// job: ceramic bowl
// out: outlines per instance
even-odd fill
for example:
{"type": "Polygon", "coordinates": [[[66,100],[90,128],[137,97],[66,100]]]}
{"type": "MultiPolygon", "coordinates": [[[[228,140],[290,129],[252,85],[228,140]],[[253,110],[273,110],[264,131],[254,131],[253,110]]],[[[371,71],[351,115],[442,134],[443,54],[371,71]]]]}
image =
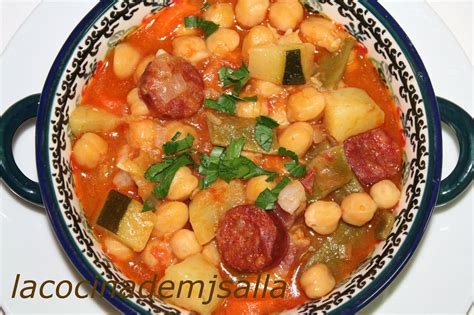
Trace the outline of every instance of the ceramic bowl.
{"type": "MultiPolygon", "coordinates": [[[[377,1],[329,0],[308,0],[305,5],[310,9],[321,12],[344,26],[346,30],[366,46],[372,61],[388,87],[399,110],[406,138],[402,196],[395,225],[387,240],[378,245],[372,255],[348,278],[331,293],[323,298],[309,302],[288,312],[302,314],[329,313],[355,313],[377,296],[397,275],[413,254],[425,230],[434,207],[449,201],[462,192],[472,181],[473,131],[473,120],[467,113],[449,101],[435,97],[428,75],[413,45],[398,24],[377,1]],[[446,180],[440,181],[442,158],[441,119],[455,129],[460,145],[460,157],[454,172],[446,180]]],[[[139,24],[145,16],[170,4],[170,1],[148,0],[101,1],[80,22],[66,41],[52,66],[42,92],[19,101],[3,114],[0,123],[0,170],[3,180],[22,198],[45,207],[58,240],[74,265],[85,279],[93,282],[95,277],[122,282],[127,279],[111,262],[103,252],[86,221],[74,188],[73,176],[70,163],[71,137],[68,122],[69,116],[80,100],[82,89],[90,79],[98,63],[121,38],[139,24]],[[12,137],[21,123],[37,115],[36,132],[36,156],[39,184],[28,179],[18,169],[12,156],[12,137]]],[[[158,299],[142,298],[136,292],[133,298],[121,299],[112,297],[107,289],[104,297],[121,311],[129,313],[145,312],[179,314],[183,311],[158,299]]]]}

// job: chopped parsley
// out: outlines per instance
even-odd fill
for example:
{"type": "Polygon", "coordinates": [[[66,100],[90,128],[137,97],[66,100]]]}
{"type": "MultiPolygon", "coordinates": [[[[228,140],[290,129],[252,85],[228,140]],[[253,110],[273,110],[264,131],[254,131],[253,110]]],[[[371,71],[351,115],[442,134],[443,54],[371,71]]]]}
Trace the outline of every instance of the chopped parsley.
{"type": "Polygon", "coordinates": [[[226,67],[221,67],[218,71],[219,78],[222,83],[224,87],[234,87],[234,95],[239,95],[242,89],[249,80],[250,76],[248,69],[244,63],[240,68],[236,70],[226,67]]]}
{"type": "Polygon", "coordinates": [[[178,131],[174,136],[171,141],[165,143],[163,146],[164,153],[167,155],[172,155],[189,148],[192,147],[194,141],[194,137],[190,134],[187,135],[184,139],[175,141],[182,134],[178,131]]]}
{"type": "Polygon", "coordinates": [[[148,197],[144,204],[144,207],[142,211],[148,211],[153,210],[157,200],[163,199],[167,196],[173,179],[177,171],[183,166],[194,164],[194,161],[189,154],[193,152],[192,150],[184,151],[192,147],[195,138],[190,134],[181,140],[177,140],[182,133],[177,132],[169,142],[166,142],[163,146],[163,150],[166,155],[161,162],[151,165],[144,174],[145,179],[153,183],[158,183],[154,188],[152,196],[148,197]],[[173,156],[172,155],[179,153],[179,155],[173,156]]]}
{"type": "Polygon", "coordinates": [[[194,16],[187,16],[189,17],[185,17],[184,22],[185,27],[190,28],[200,28],[204,33],[205,38],[207,38],[215,32],[219,27],[220,26],[210,21],[205,20],[200,17],[194,16]]]}
{"type": "Polygon", "coordinates": [[[289,173],[293,176],[299,178],[305,176],[307,172],[307,169],[305,165],[300,165],[299,162],[298,156],[293,151],[280,147],[278,150],[278,154],[289,157],[294,161],[286,163],[285,162],[285,166],[289,173]]]}
{"type": "Polygon", "coordinates": [[[206,99],[204,103],[204,107],[212,109],[229,114],[235,115],[236,109],[236,105],[237,101],[257,101],[257,97],[246,97],[242,98],[233,94],[222,94],[218,100],[206,99]]]}
{"type": "Polygon", "coordinates": [[[183,166],[189,165],[194,163],[191,157],[187,154],[182,154],[176,157],[165,157],[162,162],[153,165],[149,167],[145,174],[145,179],[153,183],[159,183],[155,187],[153,192],[157,199],[164,199],[168,194],[171,183],[177,171],[183,166]]]}
{"type": "Polygon", "coordinates": [[[208,11],[207,10],[210,6],[210,5],[206,0],[203,4],[203,5],[200,10],[202,12],[208,11]]]}
{"type": "Polygon", "coordinates": [[[224,88],[233,87],[233,92],[229,94],[224,94],[219,97],[218,100],[206,99],[204,103],[204,107],[209,108],[226,113],[233,115],[235,115],[236,109],[236,103],[239,101],[247,101],[254,102],[258,100],[257,96],[247,97],[240,97],[239,95],[242,89],[249,80],[250,78],[249,72],[244,63],[240,68],[236,70],[226,67],[221,67],[218,71],[219,78],[222,83],[224,88]]]}
{"type": "Polygon", "coordinates": [[[260,193],[255,202],[256,206],[265,210],[269,210],[273,209],[278,198],[278,195],[284,187],[286,187],[291,181],[291,179],[287,177],[283,177],[281,181],[272,189],[271,190],[267,188],[263,191],[260,193]]]}
{"type": "Polygon", "coordinates": [[[277,128],[280,125],[276,121],[269,117],[265,116],[260,116],[256,118],[257,122],[256,124],[255,137],[256,141],[260,147],[264,150],[268,152],[271,150],[273,143],[273,135],[274,137],[273,129],[277,128]]]}
{"type": "Polygon", "coordinates": [[[216,147],[211,151],[210,155],[202,155],[199,169],[199,173],[205,177],[200,180],[200,188],[203,189],[210,185],[220,178],[227,182],[228,182],[234,179],[241,179],[246,180],[250,178],[262,175],[268,175],[270,181],[275,179],[278,174],[274,172],[263,169],[247,158],[241,155],[242,150],[246,140],[242,137],[238,139],[232,139],[226,149],[220,147],[216,147]]]}

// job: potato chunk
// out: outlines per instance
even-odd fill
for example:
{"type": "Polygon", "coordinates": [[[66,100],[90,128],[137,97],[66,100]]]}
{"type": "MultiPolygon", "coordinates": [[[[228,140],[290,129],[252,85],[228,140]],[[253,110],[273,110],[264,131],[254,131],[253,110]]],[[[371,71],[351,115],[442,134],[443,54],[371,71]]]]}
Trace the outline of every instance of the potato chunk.
{"type": "Polygon", "coordinates": [[[324,122],[329,133],[339,142],[341,142],[350,137],[381,126],[384,122],[384,113],[380,108],[365,91],[355,88],[343,88],[327,94],[326,99],[326,104],[324,122]]]}
{"type": "Polygon", "coordinates": [[[137,252],[140,252],[144,249],[154,227],[154,214],[151,212],[142,212],[143,206],[137,200],[132,200],[119,224],[117,234],[122,242],[137,252]]]}
{"type": "Polygon", "coordinates": [[[90,132],[108,132],[113,130],[122,123],[122,119],[115,115],[97,108],[90,106],[81,105],[76,108],[71,114],[69,121],[69,123],[72,133],[77,136],[83,133],[90,132]]]}
{"type": "Polygon", "coordinates": [[[233,181],[229,183],[222,181],[218,181],[208,188],[197,193],[192,200],[189,206],[189,213],[190,221],[198,241],[202,245],[206,244],[214,238],[218,222],[222,215],[231,208],[243,204],[245,200],[245,190],[241,182],[237,181],[233,181]]]}
{"type": "Polygon", "coordinates": [[[164,277],[161,279],[159,287],[161,289],[159,293],[164,299],[176,305],[201,314],[211,314],[221,301],[221,299],[217,297],[219,285],[222,280],[219,274],[219,270],[205,259],[202,254],[197,254],[187,258],[180,263],[171,266],[166,269],[164,277]]]}

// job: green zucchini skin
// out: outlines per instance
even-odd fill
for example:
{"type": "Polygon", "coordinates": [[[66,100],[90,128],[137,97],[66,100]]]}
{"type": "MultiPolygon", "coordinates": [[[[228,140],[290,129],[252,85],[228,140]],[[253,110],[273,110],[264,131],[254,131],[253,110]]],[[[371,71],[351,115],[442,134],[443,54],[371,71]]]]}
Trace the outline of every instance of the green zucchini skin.
{"type": "Polygon", "coordinates": [[[96,222],[97,224],[110,231],[114,233],[118,233],[119,224],[126,212],[131,200],[128,196],[122,194],[114,190],[111,190],[108,195],[105,203],[96,222]]]}
{"type": "Polygon", "coordinates": [[[283,85],[301,85],[307,83],[304,75],[303,68],[301,62],[301,49],[296,49],[294,50],[290,50],[286,51],[286,55],[285,64],[284,74],[282,82],[283,85]]]}

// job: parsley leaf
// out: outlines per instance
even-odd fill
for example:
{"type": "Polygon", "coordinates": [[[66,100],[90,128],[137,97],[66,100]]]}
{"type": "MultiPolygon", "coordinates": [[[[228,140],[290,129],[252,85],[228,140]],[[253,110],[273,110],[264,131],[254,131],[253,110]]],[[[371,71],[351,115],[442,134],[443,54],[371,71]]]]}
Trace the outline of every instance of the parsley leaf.
{"type": "Polygon", "coordinates": [[[254,102],[258,100],[257,96],[245,97],[240,97],[239,95],[242,89],[249,80],[250,78],[249,71],[244,63],[240,68],[236,70],[226,67],[221,67],[218,71],[219,78],[222,83],[224,88],[229,87],[233,87],[233,92],[230,94],[224,94],[220,96],[218,100],[206,99],[204,103],[204,107],[209,108],[226,113],[233,115],[235,115],[236,109],[236,103],[239,101],[247,101],[254,102]]]}
{"type": "Polygon", "coordinates": [[[186,154],[183,154],[176,157],[165,157],[162,162],[153,165],[149,167],[145,174],[145,177],[148,181],[159,184],[154,187],[154,194],[157,199],[162,199],[166,197],[169,191],[170,186],[173,179],[178,169],[184,166],[194,163],[190,156],[186,154]]]}
{"type": "Polygon", "coordinates": [[[257,121],[255,135],[256,141],[263,150],[267,151],[267,152],[271,150],[273,142],[273,129],[279,126],[277,122],[271,118],[266,116],[260,116],[256,119],[257,121]]]}
{"type": "Polygon", "coordinates": [[[257,96],[251,97],[240,97],[233,94],[222,94],[217,101],[210,99],[206,99],[204,103],[204,108],[210,108],[215,110],[233,115],[235,115],[236,109],[236,105],[237,101],[257,101],[257,96]]]}
{"type": "Polygon", "coordinates": [[[144,206],[142,211],[148,211],[153,210],[157,200],[165,198],[168,194],[171,183],[177,171],[183,166],[195,163],[189,154],[194,150],[187,150],[193,145],[194,137],[190,134],[181,140],[176,140],[180,137],[181,133],[177,132],[173,137],[171,141],[167,142],[163,145],[163,150],[166,155],[161,162],[151,165],[144,174],[145,179],[153,183],[158,183],[154,188],[153,195],[150,195],[145,201],[144,206]],[[177,156],[169,156],[175,154],[181,151],[181,154],[177,156]]]}
{"type": "Polygon", "coordinates": [[[187,16],[189,17],[185,17],[184,21],[185,27],[190,28],[200,28],[204,33],[205,38],[207,38],[216,31],[219,27],[220,26],[210,21],[208,21],[196,16],[187,16]]]}
{"type": "Polygon", "coordinates": [[[244,63],[240,68],[236,70],[226,67],[222,67],[218,70],[219,80],[223,83],[224,87],[228,87],[233,86],[234,88],[234,95],[240,94],[241,90],[250,79],[250,75],[248,69],[244,63]]]}
{"type": "Polygon", "coordinates": [[[206,0],[203,4],[203,5],[200,10],[201,12],[205,12],[210,6],[210,5],[206,0]]]}
{"type": "Polygon", "coordinates": [[[223,94],[225,95],[221,95],[217,101],[209,99],[205,99],[204,106],[205,108],[209,108],[222,112],[234,115],[236,111],[236,103],[234,99],[229,95],[227,94],[223,94]]]}
{"type": "Polygon", "coordinates": [[[297,155],[293,151],[280,147],[277,152],[281,155],[290,157],[293,161],[291,162],[285,163],[285,166],[289,173],[293,176],[299,178],[305,176],[307,172],[307,169],[305,165],[299,165],[299,160],[297,155]]]}
{"type": "Polygon", "coordinates": [[[242,150],[246,140],[243,137],[238,139],[232,139],[230,143],[225,150],[219,147],[214,148],[209,156],[205,155],[201,155],[201,162],[199,168],[199,173],[205,177],[200,182],[200,188],[203,189],[214,183],[219,177],[225,181],[228,182],[234,179],[249,179],[249,178],[261,175],[267,175],[273,180],[278,174],[274,172],[263,169],[247,158],[241,155],[242,150]]]}
{"type": "Polygon", "coordinates": [[[184,139],[176,141],[176,139],[178,139],[181,134],[180,132],[177,132],[173,137],[171,141],[165,143],[163,146],[164,153],[167,155],[172,155],[189,148],[192,147],[194,141],[194,137],[190,134],[187,135],[184,139]]]}
{"type": "Polygon", "coordinates": [[[269,210],[273,209],[278,198],[278,195],[284,187],[285,187],[291,182],[291,178],[285,177],[271,190],[267,188],[262,192],[260,193],[255,202],[256,206],[263,209],[268,210],[269,210]]]}

